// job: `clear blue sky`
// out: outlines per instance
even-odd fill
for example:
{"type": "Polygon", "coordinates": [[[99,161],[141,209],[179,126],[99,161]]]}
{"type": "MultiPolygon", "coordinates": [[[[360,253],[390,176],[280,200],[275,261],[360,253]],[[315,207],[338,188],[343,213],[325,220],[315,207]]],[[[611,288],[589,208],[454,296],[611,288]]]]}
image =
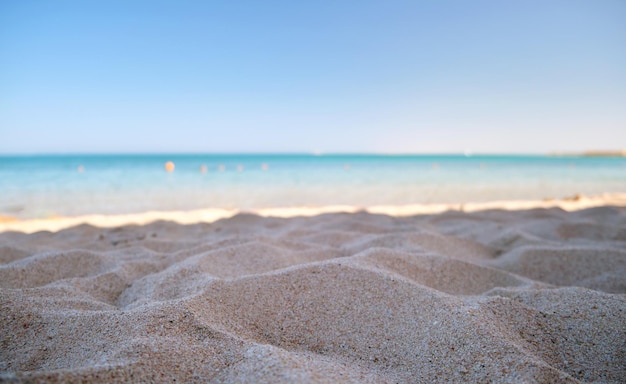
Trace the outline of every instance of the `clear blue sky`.
{"type": "Polygon", "coordinates": [[[626,0],[422,1],[414,0],[346,1],[132,1],[59,1],[0,0],[0,153],[135,152],[453,152],[539,152],[626,148],[626,0]]]}

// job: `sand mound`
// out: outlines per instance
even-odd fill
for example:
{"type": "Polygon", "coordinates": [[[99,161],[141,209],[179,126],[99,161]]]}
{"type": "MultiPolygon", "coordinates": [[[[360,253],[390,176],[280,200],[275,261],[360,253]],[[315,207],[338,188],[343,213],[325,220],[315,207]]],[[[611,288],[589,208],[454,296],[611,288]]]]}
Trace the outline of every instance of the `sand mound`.
{"type": "Polygon", "coordinates": [[[527,382],[623,382],[626,372],[626,209],[603,207],[569,213],[557,208],[513,212],[498,210],[469,213],[456,212],[410,217],[394,217],[364,213],[345,214],[337,213],[295,218],[267,218],[246,214],[208,224],[183,225],[165,222],[105,229],[83,225],[55,233],[41,232],[28,235],[15,232],[0,233],[0,381],[84,382],[89,381],[257,383],[328,382],[459,382],[468,381],[527,382]]]}

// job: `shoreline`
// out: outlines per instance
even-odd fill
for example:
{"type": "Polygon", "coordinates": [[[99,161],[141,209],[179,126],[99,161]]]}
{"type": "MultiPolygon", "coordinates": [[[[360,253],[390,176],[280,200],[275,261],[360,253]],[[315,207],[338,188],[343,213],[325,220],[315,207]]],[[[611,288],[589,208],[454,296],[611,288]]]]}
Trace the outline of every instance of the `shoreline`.
{"type": "Polygon", "coordinates": [[[3,216],[0,222],[0,233],[12,231],[27,233],[32,233],[40,231],[49,231],[54,232],[83,224],[106,228],[130,225],[144,225],[158,221],[169,221],[182,224],[211,223],[221,219],[229,218],[241,213],[254,214],[263,217],[278,217],[285,218],[301,216],[309,217],[329,213],[352,213],[363,211],[374,214],[382,214],[398,217],[410,216],[424,214],[434,214],[450,211],[474,212],[479,211],[497,209],[512,211],[543,208],[558,208],[568,211],[573,211],[602,206],[626,206],[626,193],[607,193],[593,196],[576,195],[560,199],[547,198],[542,200],[503,200],[483,202],[394,205],[378,205],[365,207],[361,206],[341,205],[286,207],[272,207],[242,210],[238,209],[212,208],[184,211],[149,211],[140,213],[118,214],[94,214],[69,217],[59,217],[40,219],[29,219],[21,220],[16,218],[3,216]]]}

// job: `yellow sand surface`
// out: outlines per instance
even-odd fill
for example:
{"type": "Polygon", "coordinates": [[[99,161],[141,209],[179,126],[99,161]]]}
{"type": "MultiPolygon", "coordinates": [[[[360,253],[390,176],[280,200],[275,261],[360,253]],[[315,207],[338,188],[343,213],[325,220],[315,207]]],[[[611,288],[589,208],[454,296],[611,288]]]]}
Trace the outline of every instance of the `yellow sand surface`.
{"type": "Polygon", "coordinates": [[[548,382],[553,383],[622,382],[626,376],[626,208],[623,200],[606,197],[581,197],[563,201],[493,203],[448,207],[370,207],[366,213],[357,207],[339,207],[259,210],[255,214],[226,211],[206,211],[61,219],[37,222],[4,222],[0,240],[0,382],[116,382],[281,383],[548,382]]]}

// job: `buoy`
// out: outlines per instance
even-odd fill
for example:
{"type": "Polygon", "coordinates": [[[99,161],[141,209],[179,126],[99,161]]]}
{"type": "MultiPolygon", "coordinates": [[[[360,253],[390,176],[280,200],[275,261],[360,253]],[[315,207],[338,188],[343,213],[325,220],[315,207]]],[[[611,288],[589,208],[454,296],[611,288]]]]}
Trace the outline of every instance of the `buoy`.
{"type": "Polygon", "coordinates": [[[207,173],[208,169],[209,168],[205,165],[201,165],[200,168],[200,172],[203,173],[207,173]]]}
{"type": "Polygon", "coordinates": [[[173,172],[175,168],[175,164],[173,162],[169,161],[165,163],[165,170],[168,172],[173,172]]]}

